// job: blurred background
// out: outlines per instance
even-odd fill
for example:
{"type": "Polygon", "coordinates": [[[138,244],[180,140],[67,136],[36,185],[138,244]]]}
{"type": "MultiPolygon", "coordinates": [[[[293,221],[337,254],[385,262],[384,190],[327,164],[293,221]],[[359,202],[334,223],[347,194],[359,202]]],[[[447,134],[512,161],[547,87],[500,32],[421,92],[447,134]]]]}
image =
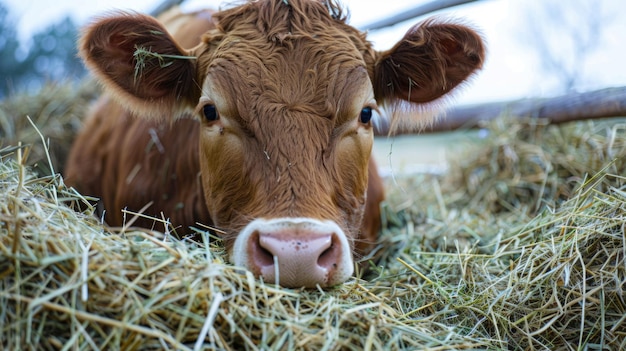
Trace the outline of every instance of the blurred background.
{"type": "MultiPolygon", "coordinates": [[[[626,36],[626,2],[618,0],[479,0],[428,15],[461,18],[481,31],[488,43],[489,53],[485,68],[470,85],[456,96],[457,104],[466,104],[523,98],[553,96],[575,91],[587,91],[606,87],[626,85],[626,47],[624,43],[626,36]]],[[[12,94],[34,91],[47,82],[80,80],[86,73],[76,56],[75,41],[80,28],[95,16],[117,9],[150,12],[160,4],[161,0],[117,0],[99,1],[57,0],[52,3],[44,0],[0,0],[0,99],[12,94]]],[[[371,23],[432,1],[406,0],[342,0],[343,4],[350,9],[350,24],[365,30],[371,23]]],[[[415,23],[424,18],[416,18],[384,29],[370,31],[370,38],[378,49],[389,49],[415,23]]],[[[230,0],[191,0],[183,3],[183,8],[218,7],[230,0]]]]}

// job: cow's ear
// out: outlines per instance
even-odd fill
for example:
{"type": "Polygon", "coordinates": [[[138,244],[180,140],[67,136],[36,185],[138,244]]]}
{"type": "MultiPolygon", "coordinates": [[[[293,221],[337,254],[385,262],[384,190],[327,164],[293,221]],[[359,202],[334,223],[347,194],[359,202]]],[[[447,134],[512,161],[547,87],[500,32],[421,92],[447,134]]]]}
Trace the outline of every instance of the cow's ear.
{"type": "Polygon", "coordinates": [[[178,46],[162,25],[155,19],[145,15],[121,13],[100,20],[87,27],[79,43],[80,54],[87,66],[103,84],[105,90],[112,94],[127,108],[140,115],[169,119],[177,112],[193,105],[197,102],[199,92],[195,80],[195,58],[178,46]]]}
{"type": "Polygon", "coordinates": [[[377,101],[381,104],[394,107],[401,106],[406,108],[419,107],[437,100],[451,91],[475,72],[482,67],[485,56],[485,51],[482,38],[473,30],[463,25],[431,19],[412,27],[398,43],[389,50],[377,53],[373,75],[374,90],[377,101]]]}

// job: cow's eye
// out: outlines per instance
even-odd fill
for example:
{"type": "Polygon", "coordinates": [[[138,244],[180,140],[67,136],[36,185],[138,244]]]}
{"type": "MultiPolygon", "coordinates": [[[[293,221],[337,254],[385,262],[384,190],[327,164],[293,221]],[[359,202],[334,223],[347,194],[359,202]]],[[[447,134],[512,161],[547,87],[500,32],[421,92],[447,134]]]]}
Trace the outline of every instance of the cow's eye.
{"type": "Polygon", "coordinates": [[[360,115],[360,122],[364,124],[368,124],[370,121],[372,117],[372,108],[370,107],[364,107],[361,112],[360,115]]]}
{"type": "Polygon", "coordinates": [[[215,106],[216,105],[208,104],[203,107],[203,113],[206,120],[210,122],[215,121],[219,119],[219,115],[215,106]]]}

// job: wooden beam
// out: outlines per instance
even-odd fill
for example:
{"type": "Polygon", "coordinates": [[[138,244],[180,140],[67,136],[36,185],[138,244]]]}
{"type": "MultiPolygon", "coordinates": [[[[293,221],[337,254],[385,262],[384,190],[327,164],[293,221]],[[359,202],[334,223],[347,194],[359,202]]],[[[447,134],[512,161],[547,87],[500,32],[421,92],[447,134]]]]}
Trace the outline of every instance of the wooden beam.
{"type": "MultiPolygon", "coordinates": [[[[455,107],[448,111],[433,125],[424,129],[424,133],[455,130],[462,128],[472,128],[479,127],[482,121],[488,121],[506,115],[517,117],[527,117],[544,118],[554,123],[561,123],[579,120],[614,117],[626,117],[626,87],[615,87],[580,93],[573,93],[551,98],[526,99],[455,107]]],[[[377,135],[387,135],[389,130],[383,126],[377,131],[377,135]]],[[[413,132],[406,130],[399,130],[393,134],[408,134],[413,132]]]]}
{"type": "Polygon", "coordinates": [[[185,1],[183,0],[163,0],[158,6],[153,9],[150,13],[151,16],[156,17],[160,15],[172,7],[179,5],[185,1]]]}
{"type": "Polygon", "coordinates": [[[440,10],[465,4],[480,0],[437,0],[416,7],[395,15],[361,26],[360,27],[361,30],[375,30],[387,27],[418,17],[440,10]]]}

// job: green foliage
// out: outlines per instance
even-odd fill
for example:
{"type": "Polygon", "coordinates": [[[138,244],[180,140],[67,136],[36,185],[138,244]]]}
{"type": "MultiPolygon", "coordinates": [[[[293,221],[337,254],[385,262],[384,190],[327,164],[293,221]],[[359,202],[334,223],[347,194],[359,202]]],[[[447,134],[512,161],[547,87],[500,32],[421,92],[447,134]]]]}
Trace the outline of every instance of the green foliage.
{"type": "Polygon", "coordinates": [[[0,99],[14,92],[32,91],[39,88],[46,82],[83,78],[85,71],[78,57],[75,44],[78,33],[76,24],[68,17],[52,24],[34,35],[30,43],[20,43],[17,36],[16,28],[16,21],[12,18],[6,5],[0,2],[0,99]]]}
{"type": "Polygon", "coordinates": [[[8,11],[1,2],[0,4],[0,77],[3,77],[0,87],[0,95],[1,97],[6,89],[7,81],[13,80],[15,75],[15,68],[20,65],[17,60],[16,55],[19,49],[19,42],[17,39],[17,35],[14,21],[9,16],[8,11]]]}

